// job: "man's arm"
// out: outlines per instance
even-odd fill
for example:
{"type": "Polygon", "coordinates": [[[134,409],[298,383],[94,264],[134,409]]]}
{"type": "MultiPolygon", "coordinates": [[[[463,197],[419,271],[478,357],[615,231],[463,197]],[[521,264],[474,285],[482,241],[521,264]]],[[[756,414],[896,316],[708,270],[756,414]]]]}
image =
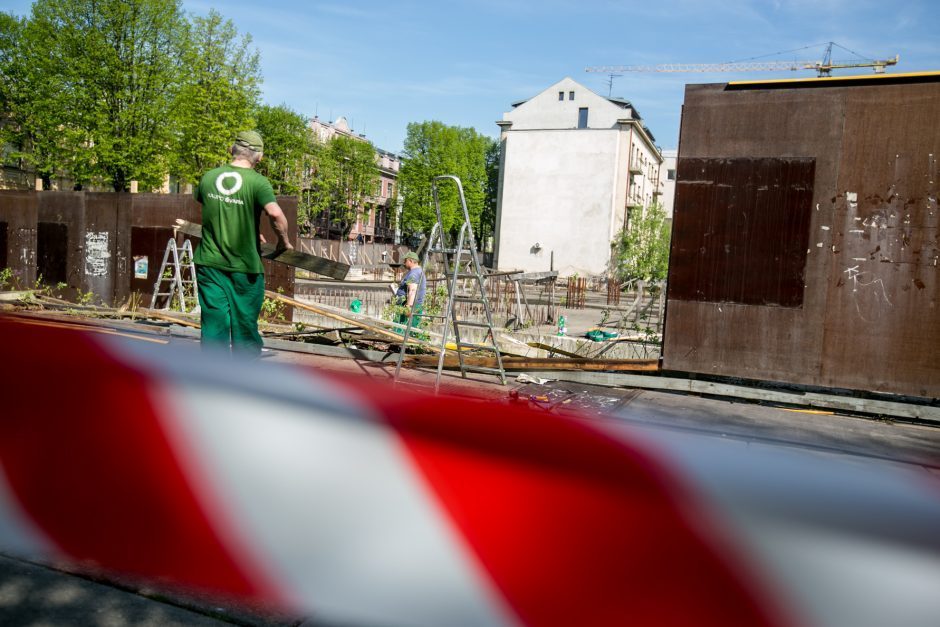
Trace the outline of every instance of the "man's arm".
{"type": "Polygon", "coordinates": [[[407,303],[406,303],[409,308],[413,306],[415,299],[418,287],[417,283],[412,282],[407,284],[407,303]]]}
{"type": "Polygon", "coordinates": [[[269,202],[264,206],[264,210],[268,217],[272,227],[278,237],[277,248],[278,251],[294,249],[288,238],[288,222],[282,210],[276,202],[269,202]]]}

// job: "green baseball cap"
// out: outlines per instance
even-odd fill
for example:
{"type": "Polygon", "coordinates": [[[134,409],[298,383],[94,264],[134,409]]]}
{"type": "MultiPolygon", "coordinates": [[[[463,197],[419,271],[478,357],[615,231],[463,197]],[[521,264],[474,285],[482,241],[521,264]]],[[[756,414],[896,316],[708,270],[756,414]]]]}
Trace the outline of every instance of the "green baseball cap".
{"type": "Polygon", "coordinates": [[[418,256],[415,252],[411,251],[411,252],[406,253],[403,258],[403,262],[405,260],[411,259],[417,262],[421,262],[418,256]]]}
{"type": "Polygon", "coordinates": [[[257,152],[262,152],[264,147],[261,135],[256,131],[241,131],[236,136],[236,143],[244,147],[246,147],[257,152]]]}

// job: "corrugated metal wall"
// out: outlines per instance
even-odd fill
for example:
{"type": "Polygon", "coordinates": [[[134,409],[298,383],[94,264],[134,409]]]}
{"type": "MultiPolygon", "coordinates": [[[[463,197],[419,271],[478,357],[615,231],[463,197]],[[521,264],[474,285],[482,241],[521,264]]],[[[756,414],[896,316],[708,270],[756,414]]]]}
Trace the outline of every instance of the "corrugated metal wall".
{"type": "MultiPolygon", "coordinates": [[[[0,262],[0,267],[8,266],[19,273],[22,285],[30,285],[40,275],[46,285],[66,284],[65,295],[73,298],[80,292],[94,292],[97,298],[110,305],[122,304],[132,292],[142,293],[144,305],[148,305],[168,241],[173,235],[172,227],[176,218],[201,223],[201,207],[188,195],[0,191],[0,262]],[[135,276],[135,267],[146,270],[146,278],[135,276]]],[[[294,295],[294,273],[292,268],[264,260],[268,288],[294,295]]],[[[279,197],[278,202],[287,215],[292,241],[296,241],[297,200],[292,197],[279,197]]],[[[262,231],[270,242],[275,240],[267,219],[262,217],[262,231]]]]}
{"type": "Polygon", "coordinates": [[[940,152],[940,84],[935,77],[894,84],[781,88],[727,89],[725,85],[688,85],[682,117],[664,347],[664,368],[691,372],[940,398],[940,343],[938,266],[937,157],[940,152]]]}

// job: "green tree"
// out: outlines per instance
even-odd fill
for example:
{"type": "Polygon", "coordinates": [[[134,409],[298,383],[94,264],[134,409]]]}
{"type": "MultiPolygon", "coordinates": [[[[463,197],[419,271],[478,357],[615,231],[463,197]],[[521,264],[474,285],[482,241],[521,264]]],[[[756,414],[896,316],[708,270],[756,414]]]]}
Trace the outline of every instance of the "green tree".
{"type": "Polygon", "coordinates": [[[8,146],[19,147],[24,142],[19,124],[22,80],[21,43],[24,20],[10,14],[0,12],[0,113],[0,147],[2,147],[4,165],[10,155],[8,146]]]}
{"type": "Polygon", "coordinates": [[[11,14],[0,12],[0,108],[9,117],[16,100],[16,90],[19,85],[19,75],[21,71],[19,56],[19,47],[21,43],[22,33],[24,26],[24,21],[11,14]]]}
{"type": "Polygon", "coordinates": [[[499,172],[501,145],[498,141],[493,141],[487,149],[485,155],[486,181],[486,191],[484,205],[481,214],[478,237],[479,236],[481,249],[483,248],[485,238],[495,233],[496,221],[496,212],[498,196],[499,172]]]}
{"type": "Polygon", "coordinates": [[[45,23],[35,23],[3,13],[0,17],[0,72],[3,84],[0,90],[4,114],[2,129],[3,141],[15,147],[13,157],[22,158],[26,166],[31,166],[44,181],[47,189],[54,174],[71,170],[79,182],[85,179],[92,159],[82,148],[89,140],[77,123],[77,112],[68,108],[69,104],[61,83],[45,78],[43,69],[50,51],[48,40],[52,33],[45,23]]]}
{"type": "Polygon", "coordinates": [[[627,227],[620,234],[614,245],[614,274],[620,281],[641,280],[649,282],[662,281],[667,278],[670,242],[670,225],[666,218],[665,210],[659,203],[644,208],[637,208],[631,211],[627,227]]]}
{"type": "Polygon", "coordinates": [[[251,37],[247,34],[241,37],[232,22],[213,9],[206,17],[194,16],[181,39],[181,63],[183,69],[180,88],[175,103],[173,115],[175,138],[171,170],[182,180],[195,183],[205,171],[226,162],[235,132],[252,127],[252,112],[258,103],[261,79],[259,53],[251,47],[251,37]]]}
{"type": "Polygon", "coordinates": [[[45,176],[56,171],[68,171],[79,183],[98,174],[118,191],[128,189],[131,180],[139,180],[144,189],[158,186],[166,172],[173,125],[171,110],[179,89],[181,38],[184,34],[184,20],[179,0],[36,0],[24,30],[22,51],[25,68],[22,83],[30,98],[19,115],[23,133],[28,140],[32,161],[45,176]]]}
{"type": "Polygon", "coordinates": [[[307,174],[312,167],[311,159],[314,150],[312,134],[308,126],[306,117],[290,109],[287,105],[273,106],[263,105],[257,109],[254,115],[256,128],[261,134],[265,145],[264,156],[258,167],[260,172],[269,178],[277,194],[298,195],[308,182],[307,174]]]}
{"type": "Polygon", "coordinates": [[[370,143],[341,135],[335,137],[318,150],[314,174],[309,191],[301,206],[302,220],[306,222],[304,231],[311,230],[310,220],[322,212],[327,211],[331,222],[340,224],[343,237],[348,235],[360,214],[367,214],[372,209],[368,204],[369,199],[375,197],[379,179],[374,148],[370,143]]]}
{"type": "MultiPolygon", "coordinates": [[[[403,153],[403,162],[398,179],[403,200],[402,227],[405,233],[429,232],[436,220],[431,190],[432,180],[435,176],[451,174],[460,178],[472,223],[477,225],[486,203],[488,183],[487,168],[487,153],[491,150],[495,140],[479,134],[472,128],[449,126],[437,121],[408,124],[403,153]]],[[[455,186],[446,183],[439,186],[439,197],[444,228],[452,233],[458,230],[463,221],[463,217],[455,186]]]]}

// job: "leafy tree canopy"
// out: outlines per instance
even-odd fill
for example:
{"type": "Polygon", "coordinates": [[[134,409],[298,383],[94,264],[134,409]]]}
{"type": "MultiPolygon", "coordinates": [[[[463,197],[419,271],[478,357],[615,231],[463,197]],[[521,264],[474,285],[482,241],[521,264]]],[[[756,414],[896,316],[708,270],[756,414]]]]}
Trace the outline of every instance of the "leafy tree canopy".
{"type": "Polygon", "coordinates": [[[258,52],[250,48],[250,36],[240,37],[231,22],[216,12],[189,18],[182,12],[180,0],[35,0],[29,17],[22,20],[0,13],[0,98],[5,108],[2,138],[19,148],[19,155],[48,183],[52,177],[69,177],[79,185],[90,182],[109,185],[117,191],[128,190],[131,180],[138,180],[142,190],[158,187],[168,172],[194,183],[204,171],[225,161],[234,133],[252,126],[251,113],[258,103],[260,80],[258,52]]]}
{"type": "Polygon", "coordinates": [[[35,0],[24,34],[27,87],[40,90],[31,107],[36,114],[26,118],[35,141],[55,160],[44,165],[67,169],[79,182],[96,173],[109,181],[116,191],[128,189],[131,179],[139,180],[145,188],[158,186],[167,170],[167,158],[173,124],[167,115],[178,92],[184,16],[178,0],[35,0]]]}
{"type": "Polygon", "coordinates": [[[314,150],[314,144],[306,117],[283,104],[278,106],[265,105],[258,107],[254,114],[256,128],[262,135],[265,145],[264,156],[257,170],[269,178],[276,193],[288,195],[297,195],[305,186],[308,171],[312,168],[312,157],[314,150]]]}
{"type": "MultiPolygon", "coordinates": [[[[403,201],[402,227],[404,232],[429,232],[436,220],[432,196],[432,180],[435,176],[451,174],[460,178],[472,223],[476,226],[487,203],[488,176],[487,171],[487,154],[496,142],[487,136],[481,135],[472,128],[449,126],[436,120],[408,124],[403,153],[403,162],[398,178],[403,201]]],[[[444,183],[438,187],[443,227],[454,234],[463,222],[463,216],[455,185],[444,183]]]]}
{"type": "Polygon", "coordinates": [[[615,276],[621,281],[638,280],[649,282],[663,281],[667,278],[670,243],[670,224],[667,220],[664,208],[658,202],[644,209],[636,209],[631,212],[627,228],[622,231],[616,241],[613,260],[615,276]]]}
{"type": "Polygon", "coordinates": [[[194,16],[186,26],[182,44],[181,58],[183,69],[180,88],[173,112],[175,139],[172,171],[184,181],[197,182],[204,172],[225,162],[235,133],[252,127],[252,112],[258,104],[261,82],[259,53],[250,47],[251,38],[248,34],[240,37],[232,22],[213,9],[206,17],[194,16]]]}
{"type": "Polygon", "coordinates": [[[322,212],[328,211],[331,221],[341,224],[344,237],[350,232],[359,214],[369,211],[368,200],[375,197],[380,178],[376,166],[376,157],[374,147],[368,142],[340,135],[335,137],[319,149],[315,161],[315,174],[312,179],[310,190],[301,203],[302,220],[309,221],[322,212]]]}

